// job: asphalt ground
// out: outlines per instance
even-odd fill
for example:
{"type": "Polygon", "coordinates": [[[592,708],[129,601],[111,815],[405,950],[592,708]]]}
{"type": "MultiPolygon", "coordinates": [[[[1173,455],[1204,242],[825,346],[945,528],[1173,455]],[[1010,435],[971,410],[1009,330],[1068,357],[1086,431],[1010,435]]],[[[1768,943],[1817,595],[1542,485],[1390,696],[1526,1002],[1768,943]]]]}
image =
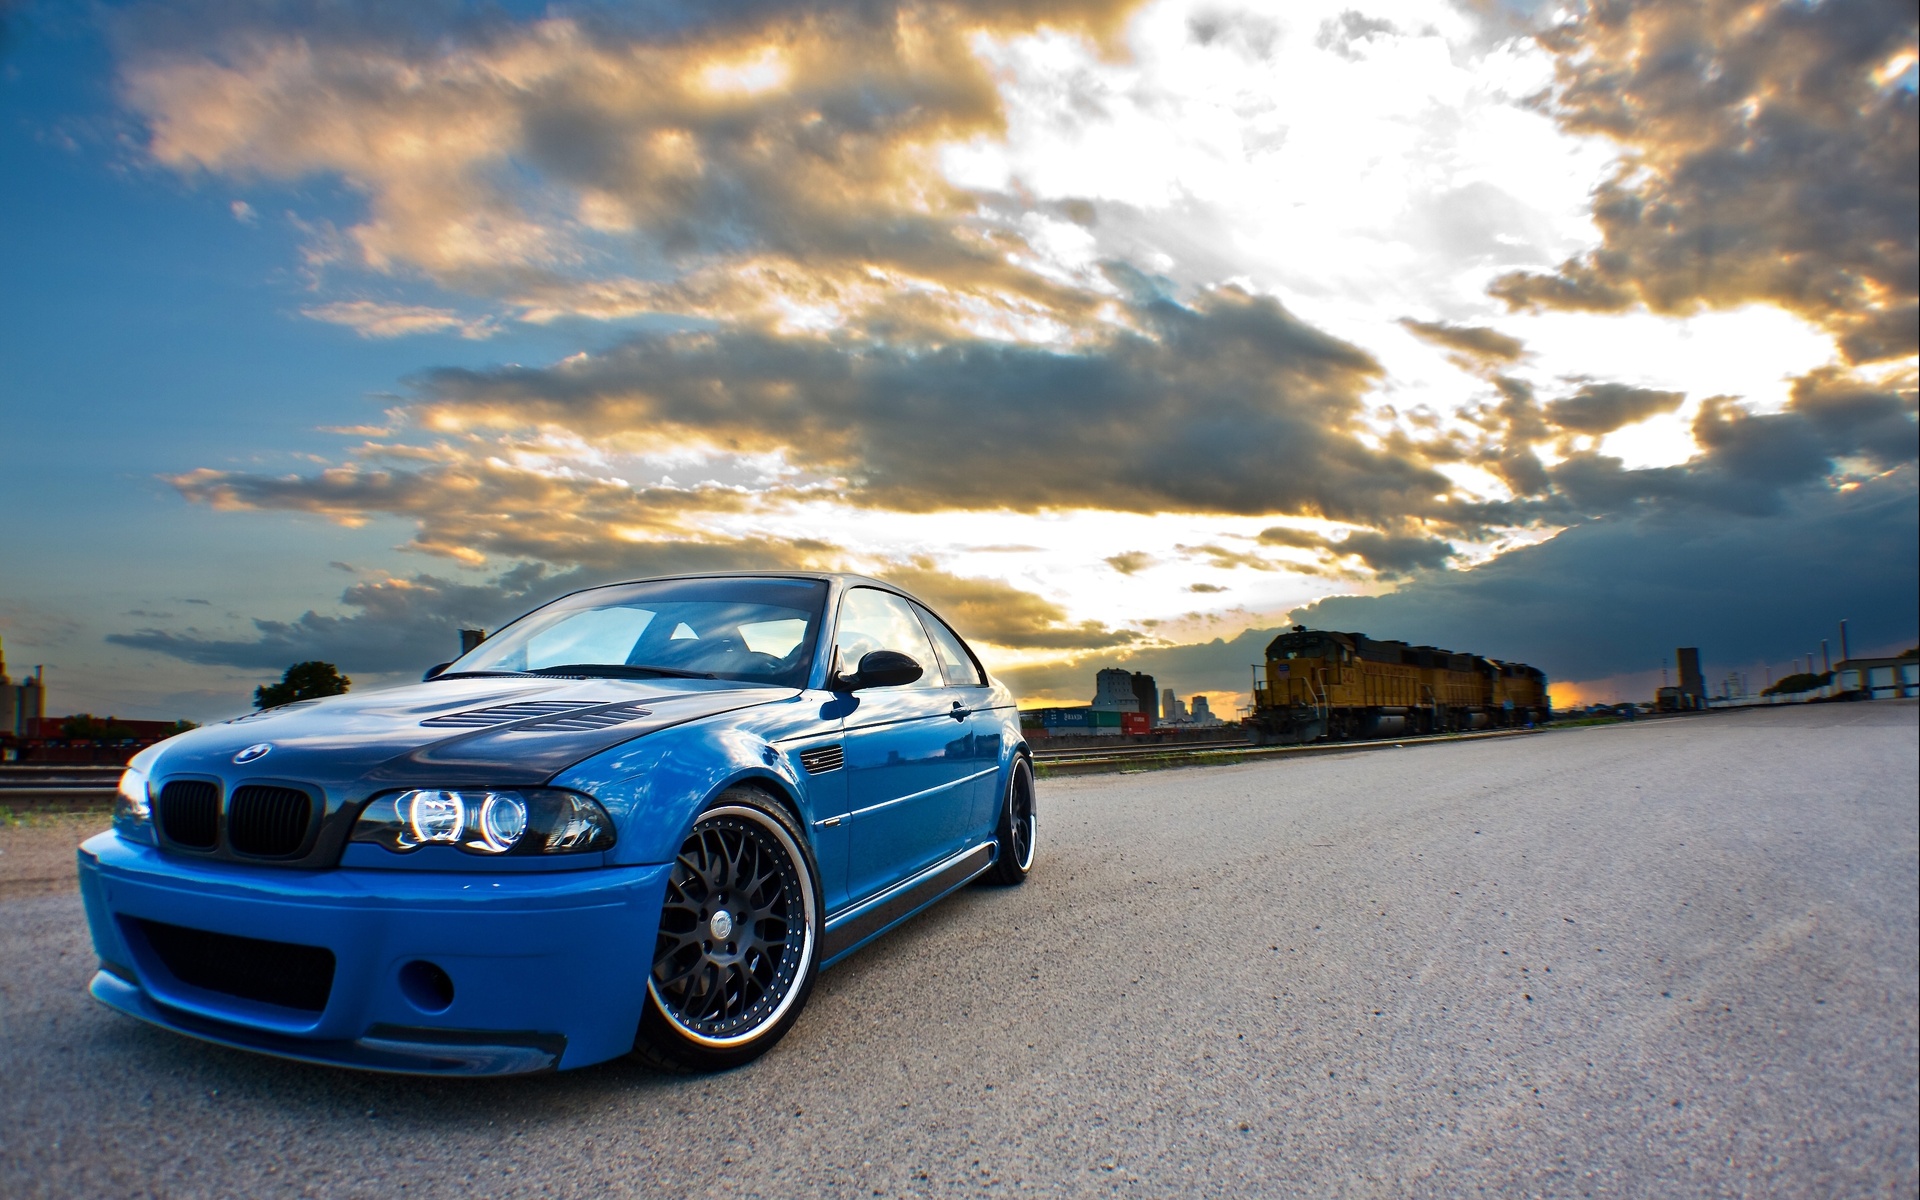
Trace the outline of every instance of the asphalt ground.
{"type": "Polygon", "coordinates": [[[41,1196],[1181,1196],[1915,1196],[1917,1029],[1920,1007],[1920,722],[1911,702],[1767,710],[1237,766],[1060,780],[1043,784],[1041,862],[1024,889],[969,889],[827,974],[795,1032],[763,1061],[725,1076],[668,1079],[625,1062],[561,1075],[493,1081],[414,1080],[294,1065],[200,1044],[115,1015],[84,996],[93,963],[73,893],[0,896],[0,1196],[41,1196]]]}

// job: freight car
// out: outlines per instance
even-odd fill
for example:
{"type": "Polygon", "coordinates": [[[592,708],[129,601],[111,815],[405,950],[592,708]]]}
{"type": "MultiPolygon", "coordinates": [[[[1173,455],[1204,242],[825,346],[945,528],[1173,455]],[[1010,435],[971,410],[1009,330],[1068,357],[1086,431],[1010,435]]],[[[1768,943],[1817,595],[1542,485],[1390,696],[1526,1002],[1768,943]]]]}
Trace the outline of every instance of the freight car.
{"type": "Polygon", "coordinates": [[[1256,668],[1251,723],[1260,742],[1289,743],[1524,726],[1551,718],[1546,675],[1530,666],[1396,641],[1375,640],[1359,633],[1313,630],[1297,625],[1268,644],[1263,679],[1256,668]]]}

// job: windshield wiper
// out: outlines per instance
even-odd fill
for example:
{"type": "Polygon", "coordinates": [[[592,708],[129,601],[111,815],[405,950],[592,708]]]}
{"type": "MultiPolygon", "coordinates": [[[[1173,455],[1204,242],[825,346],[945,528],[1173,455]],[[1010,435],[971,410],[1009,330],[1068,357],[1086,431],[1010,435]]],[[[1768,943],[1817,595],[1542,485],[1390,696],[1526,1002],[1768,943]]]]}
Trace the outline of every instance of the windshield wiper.
{"type": "Polygon", "coordinates": [[[663,676],[694,679],[718,679],[716,674],[690,671],[667,667],[623,664],[566,664],[541,668],[526,673],[535,675],[594,676],[617,678],[643,678],[651,676],[663,676]]]}
{"type": "Polygon", "coordinates": [[[471,670],[473,671],[443,672],[424,680],[428,682],[445,679],[483,677],[522,677],[532,673],[521,671],[495,670],[471,670]]]}

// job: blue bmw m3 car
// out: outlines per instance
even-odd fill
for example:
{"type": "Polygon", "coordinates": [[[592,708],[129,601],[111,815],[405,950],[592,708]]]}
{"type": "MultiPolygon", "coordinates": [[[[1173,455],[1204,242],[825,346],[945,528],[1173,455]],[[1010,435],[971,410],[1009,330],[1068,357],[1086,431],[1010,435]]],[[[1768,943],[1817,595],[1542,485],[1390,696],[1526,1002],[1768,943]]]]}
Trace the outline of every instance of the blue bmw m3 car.
{"type": "Polygon", "coordinates": [[[975,878],[1019,885],[1035,861],[1035,780],[1013,700],[946,622],[906,592],[861,576],[802,573],[683,575],[578,591],[525,615],[418,685],[285,705],[177,736],[136,756],[122,780],[112,828],[79,849],[80,885],[100,966],[90,993],[120,1012],[205,1040],[301,1060],[412,1074],[499,1074],[578,1067],[630,1053],[666,1070],[721,1070],[765,1053],[797,1020],[819,971],[975,878]]]}

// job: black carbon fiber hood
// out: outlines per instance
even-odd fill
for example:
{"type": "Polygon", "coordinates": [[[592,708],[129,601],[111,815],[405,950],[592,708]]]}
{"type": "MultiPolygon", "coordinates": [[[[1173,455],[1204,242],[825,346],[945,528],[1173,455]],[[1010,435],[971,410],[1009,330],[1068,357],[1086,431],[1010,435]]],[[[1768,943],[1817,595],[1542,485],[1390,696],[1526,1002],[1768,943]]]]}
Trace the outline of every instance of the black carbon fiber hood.
{"type": "Polygon", "coordinates": [[[569,766],[613,746],[660,729],[728,711],[793,697],[796,690],[702,680],[576,680],[510,677],[443,680],[286,706],[193,731],[162,744],[136,763],[157,779],[186,775],[217,779],[229,788],[247,780],[286,780],[318,785],[328,793],[328,807],[393,786],[432,785],[531,786],[541,784],[569,766]],[[243,765],[232,761],[242,750],[263,744],[271,748],[243,765]]]}

